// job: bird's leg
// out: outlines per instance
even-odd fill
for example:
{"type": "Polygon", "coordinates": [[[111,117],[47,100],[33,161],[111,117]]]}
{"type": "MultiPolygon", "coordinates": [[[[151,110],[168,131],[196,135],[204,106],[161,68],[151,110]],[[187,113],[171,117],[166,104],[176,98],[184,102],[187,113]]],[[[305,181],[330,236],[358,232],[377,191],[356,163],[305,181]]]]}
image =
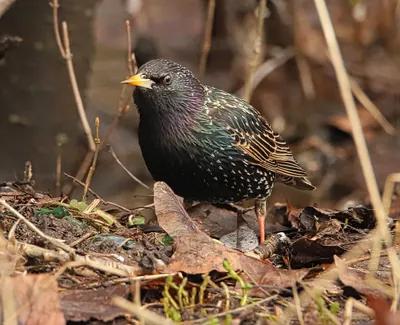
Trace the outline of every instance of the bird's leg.
{"type": "Polygon", "coordinates": [[[266,209],[266,198],[261,198],[263,199],[256,199],[255,202],[255,212],[258,219],[260,231],[260,244],[264,243],[265,237],[265,229],[266,209]]]}

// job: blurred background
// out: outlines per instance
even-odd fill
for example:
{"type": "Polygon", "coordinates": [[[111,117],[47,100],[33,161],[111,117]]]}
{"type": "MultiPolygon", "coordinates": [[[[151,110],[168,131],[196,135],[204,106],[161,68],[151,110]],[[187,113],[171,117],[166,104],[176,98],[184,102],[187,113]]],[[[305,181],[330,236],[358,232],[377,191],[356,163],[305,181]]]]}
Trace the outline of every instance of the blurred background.
{"type": "MultiPolygon", "coordinates": [[[[257,71],[260,80],[250,101],[284,137],[318,189],[312,193],[305,193],[278,185],[269,203],[288,200],[292,205],[303,206],[314,203],[327,208],[342,208],[347,204],[368,202],[367,192],[351,135],[350,126],[338,90],[334,71],[329,59],[314,2],[310,0],[268,0],[263,33],[262,63],[267,63],[257,71]]],[[[5,35],[21,37],[23,42],[0,58],[0,180],[22,180],[25,161],[32,161],[34,178],[39,189],[55,192],[57,139],[63,138],[66,142],[62,148],[62,171],[75,175],[87,151],[87,142],[78,116],[65,62],[59,52],[54,35],[52,10],[48,0],[7,0],[14,3],[0,16],[0,39],[5,35]]],[[[92,128],[97,115],[100,119],[100,135],[104,137],[118,111],[121,89],[120,81],[128,76],[125,20],[130,19],[132,28],[132,47],[139,65],[158,57],[175,60],[198,74],[209,0],[60,0],[59,20],[67,20],[77,80],[92,128]]],[[[400,54],[400,4],[398,0],[327,0],[328,5],[349,74],[353,77],[359,111],[379,185],[381,190],[388,174],[400,171],[400,54]],[[388,121],[382,126],[366,108],[370,99],[388,121]]],[[[211,46],[206,69],[202,82],[240,95],[253,55],[253,46],[257,31],[257,0],[216,0],[211,46]]],[[[100,153],[99,162],[90,187],[104,198],[132,208],[151,201],[150,193],[129,178],[105,148],[100,153]]],[[[109,140],[123,164],[145,183],[152,185],[152,180],[142,160],[137,138],[138,114],[132,105],[109,140]]],[[[71,181],[63,176],[62,183],[65,192],[71,181]]]]}

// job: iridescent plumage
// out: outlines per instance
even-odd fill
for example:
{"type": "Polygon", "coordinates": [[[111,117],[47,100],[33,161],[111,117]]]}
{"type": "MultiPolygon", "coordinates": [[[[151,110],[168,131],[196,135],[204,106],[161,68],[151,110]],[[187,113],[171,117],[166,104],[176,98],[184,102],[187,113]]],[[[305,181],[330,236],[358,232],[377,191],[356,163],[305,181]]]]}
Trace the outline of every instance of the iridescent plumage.
{"type": "Polygon", "coordinates": [[[141,67],[137,75],[153,85],[149,88],[143,88],[135,81],[134,101],[140,113],[139,141],[147,167],[155,180],[165,181],[177,194],[187,199],[217,203],[237,202],[245,199],[256,198],[262,200],[270,195],[275,180],[302,189],[310,190],[315,189],[306,177],[306,173],[293,157],[291,151],[280,135],[273,131],[265,119],[249,104],[240,98],[219,89],[202,85],[199,81],[189,70],[174,62],[159,59],[150,61],[141,67]]]}

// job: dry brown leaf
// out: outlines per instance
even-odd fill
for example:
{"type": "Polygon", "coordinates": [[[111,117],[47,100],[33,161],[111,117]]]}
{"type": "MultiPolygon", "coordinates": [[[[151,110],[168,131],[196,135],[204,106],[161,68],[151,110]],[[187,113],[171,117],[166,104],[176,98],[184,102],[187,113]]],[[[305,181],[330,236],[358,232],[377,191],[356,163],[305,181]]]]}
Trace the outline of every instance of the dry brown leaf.
{"type": "Polygon", "coordinates": [[[100,288],[96,290],[86,290],[64,291],[60,296],[61,306],[66,318],[68,321],[81,322],[90,320],[92,318],[106,322],[114,320],[117,317],[125,315],[126,311],[112,304],[111,299],[115,296],[127,297],[129,295],[131,288],[125,285],[115,285],[115,286],[104,288],[100,288]]]}
{"type": "Polygon", "coordinates": [[[391,289],[386,285],[378,280],[371,278],[367,277],[367,272],[362,270],[348,267],[344,262],[344,261],[337,256],[334,257],[336,267],[338,268],[339,274],[339,278],[344,285],[351,287],[360,293],[366,295],[370,297],[384,297],[385,295],[390,296],[391,294],[391,289]]]}
{"type": "Polygon", "coordinates": [[[262,261],[249,257],[238,251],[231,249],[209,237],[198,228],[183,208],[178,198],[168,186],[168,185],[162,182],[157,182],[154,186],[154,194],[155,210],[159,224],[174,240],[174,253],[170,260],[169,266],[159,269],[160,272],[177,272],[179,271],[191,274],[197,274],[204,273],[214,270],[224,272],[225,270],[222,265],[223,260],[227,259],[230,263],[233,269],[245,271],[256,284],[283,287],[291,286],[297,278],[297,276],[303,276],[305,272],[295,272],[275,269],[275,267],[262,261]]]}
{"type": "MultiPolygon", "coordinates": [[[[18,316],[19,325],[65,325],[66,323],[65,319],[60,307],[58,295],[58,289],[57,282],[54,276],[49,274],[29,274],[29,275],[13,277],[13,278],[8,277],[2,280],[5,281],[11,280],[11,286],[12,290],[8,291],[10,295],[14,295],[17,303],[17,310],[15,311],[18,316]]],[[[0,310],[2,309],[1,302],[0,303],[0,310]]]]}

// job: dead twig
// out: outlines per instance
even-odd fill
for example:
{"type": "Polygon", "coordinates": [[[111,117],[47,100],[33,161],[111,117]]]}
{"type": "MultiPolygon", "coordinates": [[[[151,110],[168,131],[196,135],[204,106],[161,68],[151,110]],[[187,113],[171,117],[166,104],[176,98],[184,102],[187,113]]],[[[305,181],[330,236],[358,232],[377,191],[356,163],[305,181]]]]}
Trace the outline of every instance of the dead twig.
{"type": "Polygon", "coordinates": [[[86,201],[87,193],[91,180],[95,170],[98,158],[99,153],[100,143],[99,131],[100,121],[98,117],[95,120],[95,129],[96,135],[94,140],[96,147],[93,158],[92,164],[89,170],[86,180],[83,195],[83,199],[81,199],[85,202],[86,201]]]}
{"type": "Polygon", "coordinates": [[[209,53],[211,46],[212,30],[214,18],[215,10],[215,0],[209,0],[208,2],[207,17],[204,34],[203,41],[202,51],[199,66],[199,78],[202,78],[204,75],[207,63],[209,53]]]}
{"type": "Polygon", "coordinates": [[[149,186],[148,186],[141,181],[130,172],[122,163],[118,158],[115,153],[111,145],[107,145],[107,147],[109,151],[112,155],[116,161],[124,170],[133,180],[139,184],[147,189],[150,189],[149,186]]]}
{"type": "Polygon", "coordinates": [[[265,17],[266,0],[259,0],[258,13],[257,35],[255,40],[253,49],[254,55],[250,63],[249,75],[246,80],[244,87],[244,91],[243,98],[249,102],[251,98],[252,92],[252,86],[254,75],[256,71],[261,58],[261,49],[263,37],[263,29],[265,17]]]}
{"type": "MultiPolygon", "coordinates": [[[[59,0],[51,0],[50,5],[53,9],[53,24],[54,32],[58,48],[61,55],[65,60],[76,104],[78,113],[81,121],[84,132],[87,138],[89,151],[87,153],[75,177],[82,180],[84,176],[89,168],[92,156],[95,150],[95,144],[93,138],[91,129],[87,118],[86,113],[80,93],[76,78],[73,64],[68,31],[68,27],[66,22],[62,22],[62,27],[63,41],[61,38],[59,27],[58,11],[59,7],[59,0]]],[[[72,187],[67,191],[69,196],[73,193],[74,187],[72,187]]]]}
{"type": "Polygon", "coordinates": [[[13,214],[19,219],[23,221],[31,230],[35,232],[44,239],[46,240],[55,246],[62,249],[71,254],[74,254],[75,251],[72,248],[58,240],[45,234],[32,223],[16,210],[3,199],[0,199],[0,204],[8,210],[13,214]]]}
{"type": "Polygon", "coordinates": [[[53,8],[53,25],[54,33],[56,40],[57,45],[59,49],[59,51],[62,57],[65,58],[66,56],[66,54],[62,42],[60,34],[59,27],[58,10],[60,6],[58,0],[54,0],[48,4],[53,8]]]}

